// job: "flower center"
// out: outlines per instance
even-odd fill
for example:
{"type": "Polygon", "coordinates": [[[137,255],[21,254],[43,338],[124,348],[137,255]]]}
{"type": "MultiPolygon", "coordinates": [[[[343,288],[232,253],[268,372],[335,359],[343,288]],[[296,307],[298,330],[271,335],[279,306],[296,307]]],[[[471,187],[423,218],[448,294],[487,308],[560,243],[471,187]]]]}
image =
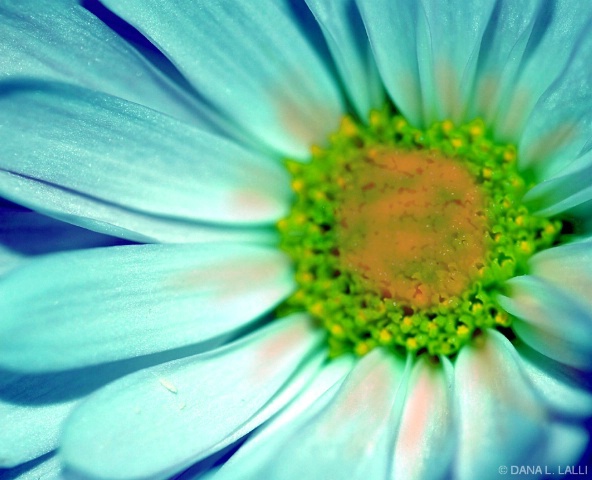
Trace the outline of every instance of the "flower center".
{"type": "Polygon", "coordinates": [[[533,216],[520,201],[529,186],[517,171],[515,146],[495,144],[487,135],[480,120],[456,127],[449,121],[438,122],[425,131],[410,127],[403,118],[387,107],[371,113],[368,124],[357,123],[349,117],[345,117],[338,132],[330,136],[328,148],[313,147],[310,162],[303,163],[287,160],[286,165],[291,174],[295,200],[290,214],[278,223],[282,247],[294,261],[297,291],[277,309],[279,317],[297,311],[307,311],[328,333],[330,355],[335,356],[348,352],[364,355],[376,346],[384,346],[398,353],[452,355],[486,328],[506,328],[512,319],[498,307],[496,299],[507,279],[527,273],[527,260],[535,252],[553,245],[561,232],[562,222],[533,216]]]}
{"type": "Polygon", "coordinates": [[[487,233],[489,228],[484,211],[486,207],[485,196],[469,172],[459,162],[434,153],[409,152],[382,148],[370,150],[353,165],[336,212],[336,235],[343,266],[360,277],[369,290],[380,291],[382,296],[412,307],[429,307],[461,294],[479,274],[479,270],[485,261],[487,233]]]}

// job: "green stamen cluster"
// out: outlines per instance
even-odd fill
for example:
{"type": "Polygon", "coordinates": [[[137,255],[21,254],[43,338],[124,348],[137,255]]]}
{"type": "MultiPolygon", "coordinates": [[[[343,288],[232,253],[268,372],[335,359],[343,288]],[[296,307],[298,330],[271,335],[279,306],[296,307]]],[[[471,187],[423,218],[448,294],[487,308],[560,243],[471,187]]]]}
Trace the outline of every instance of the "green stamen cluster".
{"type": "Polygon", "coordinates": [[[296,197],[290,215],[278,222],[282,249],[293,258],[298,289],[277,309],[280,316],[297,311],[306,311],[329,332],[330,356],[336,356],[348,352],[364,355],[378,345],[385,346],[401,353],[407,351],[417,354],[452,355],[485,328],[510,326],[511,319],[494,301],[507,279],[527,273],[527,260],[533,254],[552,245],[560,234],[561,222],[533,216],[520,201],[530,186],[517,171],[515,146],[495,144],[487,135],[482,120],[476,120],[461,126],[454,126],[451,121],[437,122],[425,131],[413,127],[386,107],[381,111],[372,111],[367,125],[356,123],[351,117],[345,117],[339,130],[331,136],[328,148],[313,147],[311,161],[307,164],[289,160],[285,163],[292,176],[292,186],[296,197]],[[487,199],[486,215],[489,227],[486,256],[483,265],[479,265],[478,277],[460,296],[423,308],[394,301],[369,288],[355,272],[349,271],[340,261],[340,250],[336,229],[336,215],[352,166],[375,148],[434,152],[458,160],[470,172],[487,199]]]}

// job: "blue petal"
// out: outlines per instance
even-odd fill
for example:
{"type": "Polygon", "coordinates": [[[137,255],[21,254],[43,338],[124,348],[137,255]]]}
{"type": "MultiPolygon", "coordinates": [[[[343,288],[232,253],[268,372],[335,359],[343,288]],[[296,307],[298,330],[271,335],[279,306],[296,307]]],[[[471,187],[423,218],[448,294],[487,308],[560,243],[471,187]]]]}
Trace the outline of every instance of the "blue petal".
{"type": "Polygon", "coordinates": [[[39,79],[63,81],[94,89],[132,101],[206,128],[214,127],[207,117],[209,113],[205,105],[200,104],[147,62],[142,56],[88,11],[73,2],[38,0],[10,0],[2,2],[0,10],[0,77],[33,77],[39,79]]]}
{"type": "Polygon", "coordinates": [[[516,76],[521,66],[526,49],[534,34],[537,21],[544,12],[546,3],[536,0],[524,0],[519,2],[503,0],[496,3],[481,43],[475,80],[470,96],[470,106],[468,118],[481,117],[494,131],[494,135],[498,134],[496,120],[497,115],[506,100],[512,97],[515,86],[516,76]]]}
{"type": "Polygon", "coordinates": [[[590,149],[590,139],[592,135],[592,89],[590,69],[592,62],[592,26],[586,29],[578,40],[566,66],[559,76],[541,97],[533,109],[519,144],[522,166],[533,166],[540,178],[548,178],[571,162],[584,151],[590,149]]]}
{"type": "Polygon", "coordinates": [[[418,51],[426,46],[417,44],[418,24],[426,21],[422,18],[423,13],[418,2],[411,2],[404,0],[356,0],[368,35],[379,71],[386,90],[397,107],[414,126],[425,126],[425,120],[423,114],[420,76],[418,64],[418,51]]]}
{"type": "Polygon", "coordinates": [[[295,316],[277,322],[241,341],[211,353],[172,362],[128,376],[111,384],[91,397],[72,414],[65,427],[61,452],[68,467],[85,475],[112,479],[165,477],[181,470],[192,463],[228,445],[266,420],[289,402],[318,369],[324,354],[318,355],[303,366],[303,360],[313,352],[320,339],[305,317],[295,316]]]}
{"type": "MultiPolygon", "coordinates": [[[[4,84],[5,89],[0,98],[0,139],[4,153],[0,161],[0,170],[38,182],[47,183],[117,205],[152,214],[192,220],[238,223],[273,222],[285,214],[289,196],[288,177],[282,166],[269,159],[250,152],[222,138],[208,134],[166,116],[120,99],[65,85],[40,83],[22,84],[4,84]]],[[[0,189],[10,198],[12,189],[1,182],[0,189]]]]}
{"type": "Polygon", "coordinates": [[[575,418],[580,419],[592,416],[592,393],[590,389],[590,379],[582,372],[555,361],[524,345],[518,345],[517,349],[520,355],[522,370],[538,393],[548,406],[558,417],[571,419],[575,418]]]}
{"type": "MultiPolygon", "coordinates": [[[[541,1],[538,13],[524,52],[519,47],[517,59],[511,59],[512,63],[520,62],[515,77],[507,80],[513,83],[505,98],[501,98],[496,123],[496,134],[500,139],[516,143],[520,142],[527,121],[539,99],[564,69],[577,40],[581,36],[583,27],[589,23],[592,15],[592,5],[588,2],[574,2],[570,0],[558,0],[551,2],[541,1]]],[[[545,154],[544,147],[539,153],[545,154]]],[[[524,2],[508,2],[519,4],[524,2]]]]}
{"type": "Polygon", "coordinates": [[[557,174],[537,185],[525,195],[524,199],[538,215],[552,216],[572,210],[583,205],[592,200],[592,151],[573,161],[567,168],[560,170],[557,174]]]}
{"type": "MultiPolygon", "coordinates": [[[[69,402],[39,406],[28,406],[16,405],[0,400],[0,415],[3,420],[3,427],[0,431],[0,467],[13,467],[33,459],[57,448],[59,436],[63,422],[70,413],[77,402],[73,400],[69,402]]],[[[5,383],[0,375],[0,385],[5,383]]]]}
{"type": "Polygon", "coordinates": [[[548,419],[546,410],[521,374],[516,351],[506,338],[495,331],[486,332],[482,346],[466,346],[460,352],[456,362],[455,391],[460,417],[460,437],[456,463],[456,478],[463,480],[478,478],[497,478],[499,466],[506,465],[546,464],[545,458],[533,456],[540,446],[545,444],[548,432],[548,419]]]}
{"type": "Polygon", "coordinates": [[[472,95],[471,89],[474,80],[482,39],[492,13],[495,0],[482,0],[470,2],[463,0],[452,0],[445,2],[438,0],[422,0],[423,10],[421,18],[418,22],[417,54],[423,103],[424,124],[428,125],[434,121],[449,118],[456,122],[465,120],[468,103],[472,95]]]}
{"type": "Polygon", "coordinates": [[[592,308],[592,300],[589,295],[592,290],[592,238],[556,247],[540,252],[529,261],[532,274],[551,283],[577,298],[578,302],[588,305],[592,308]]]}
{"type": "Polygon", "coordinates": [[[512,327],[518,336],[528,345],[553,359],[577,368],[590,368],[592,360],[592,345],[589,340],[592,334],[592,314],[589,307],[576,296],[570,294],[561,288],[534,276],[515,277],[506,283],[511,290],[510,297],[499,296],[499,304],[509,313],[517,317],[512,327]]]}
{"type": "Polygon", "coordinates": [[[220,345],[224,340],[176,349],[151,355],[79,369],[63,371],[58,373],[20,374],[0,369],[0,418],[4,419],[3,427],[0,431],[0,465],[16,465],[33,459],[58,447],[58,439],[64,422],[72,410],[82,399],[103,386],[123,376],[136,371],[182,357],[207,351],[220,345]]]}
{"type": "Polygon", "coordinates": [[[342,356],[324,366],[319,373],[306,388],[302,390],[292,403],[271,420],[260,428],[222,467],[216,476],[214,480],[233,480],[237,478],[257,480],[265,478],[266,472],[270,465],[276,462],[278,453],[283,449],[283,445],[293,434],[304,426],[333,400],[344,379],[350,372],[354,364],[354,358],[342,356]]]}
{"type": "Polygon", "coordinates": [[[0,324],[2,343],[0,350],[0,365],[19,371],[54,371],[138,356],[209,340],[240,328],[269,310],[292,290],[293,282],[288,259],[276,250],[230,244],[205,244],[201,245],[151,245],[112,247],[51,255],[30,263],[1,279],[0,311],[4,312],[0,324]]]}
{"type": "Polygon", "coordinates": [[[160,243],[243,242],[277,245],[277,231],[268,227],[242,227],[181,220],[147,214],[101,201],[70,190],[17,175],[0,171],[0,189],[9,192],[13,201],[30,207],[45,215],[91,230],[137,242],[152,243],[160,243]]]}
{"type": "Polygon", "coordinates": [[[321,27],[350,100],[359,116],[366,120],[369,110],[381,108],[385,99],[385,94],[371,50],[367,35],[358,10],[354,0],[334,0],[330,2],[319,0],[305,0],[309,7],[314,14],[321,27]]]}
{"type": "Polygon", "coordinates": [[[425,360],[419,360],[412,370],[395,446],[392,479],[421,480],[433,480],[449,478],[454,453],[457,447],[455,439],[457,435],[454,408],[453,367],[449,360],[444,358],[440,366],[431,365],[425,360]]]}
{"type": "Polygon", "coordinates": [[[65,480],[62,471],[61,462],[58,455],[54,453],[46,455],[35,460],[18,466],[13,469],[3,471],[0,467],[0,477],[4,480],[65,480]]]}
{"type": "Polygon", "coordinates": [[[392,451],[398,413],[393,413],[396,398],[406,386],[404,362],[396,360],[390,355],[376,349],[360,360],[344,382],[332,401],[299,429],[291,428],[289,438],[282,443],[272,463],[267,463],[259,478],[270,478],[281,480],[342,478],[355,479],[376,478],[388,471],[392,458],[392,451]]]}
{"type": "Polygon", "coordinates": [[[185,0],[169,5],[159,1],[136,0],[125,2],[101,0],[107,7],[137,28],[155,43],[204,96],[239,124],[244,130],[285,155],[307,157],[309,144],[323,140],[326,135],[335,129],[343,109],[339,92],[332,77],[299,29],[286,4],[272,0],[261,0],[256,3],[209,1],[206,8],[196,8],[192,0],[185,0]]]}

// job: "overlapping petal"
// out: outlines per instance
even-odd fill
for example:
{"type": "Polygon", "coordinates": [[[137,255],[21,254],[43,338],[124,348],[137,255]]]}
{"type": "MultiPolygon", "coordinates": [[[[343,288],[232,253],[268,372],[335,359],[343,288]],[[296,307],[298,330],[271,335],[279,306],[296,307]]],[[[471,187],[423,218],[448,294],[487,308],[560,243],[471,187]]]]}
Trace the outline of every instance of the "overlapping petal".
{"type": "Polygon", "coordinates": [[[362,119],[366,119],[370,110],[381,108],[385,99],[385,94],[371,50],[367,35],[356,4],[354,0],[336,0],[329,2],[318,0],[305,0],[322,29],[349,98],[356,112],[362,119]]]}
{"type": "Polygon", "coordinates": [[[278,451],[283,449],[283,445],[293,434],[304,426],[333,400],[343,382],[355,363],[354,359],[350,357],[341,357],[324,366],[317,375],[284,410],[267,423],[242,446],[221,468],[214,478],[218,480],[232,480],[237,478],[257,480],[263,477],[273,467],[278,451]]]}
{"type": "MultiPolygon", "coordinates": [[[[548,88],[556,81],[568,62],[577,40],[582,34],[582,30],[590,21],[592,14],[591,4],[584,2],[573,2],[569,0],[558,0],[553,2],[538,1],[538,10],[533,19],[534,24],[529,32],[528,42],[523,52],[521,43],[516,44],[518,57],[510,59],[511,64],[518,63],[517,67],[511,66],[517,72],[507,79],[512,85],[500,100],[494,125],[497,137],[505,141],[519,143],[534,107],[548,88]]],[[[542,147],[540,160],[544,159],[546,151],[542,147]]],[[[500,30],[500,34],[504,36],[504,30],[500,30]]],[[[519,4],[511,1],[507,4],[519,4]]],[[[526,2],[519,2],[520,6],[526,2]]]]}
{"type": "MultiPolygon", "coordinates": [[[[582,153],[592,148],[592,81],[592,75],[588,66],[592,63],[592,25],[588,23],[575,42],[571,42],[574,47],[568,62],[557,78],[544,93],[534,106],[519,144],[521,155],[520,161],[522,166],[533,166],[540,178],[548,178],[569,164],[582,153]]],[[[592,14],[588,14],[589,22],[592,21],[592,14]]]]}
{"type": "MultiPolygon", "coordinates": [[[[244,149],[222,138],[211,135],[153,111],[119,99],[87,90],[56,84],[39,83],[27,84],[5,84],[0,100],[0,138],[4,152],[0,162],[0,167],[3,172],[27,178],[33,182],[53,185],[109,203],[150,214],[192,220],[241,223],[273,222],[285,213],[289,196],[287,175],[281,166],[271,160],[244,149]],[[21,150],[22,141],[27,143],[27,149],[21,150]]],[[[5,174],[0,185],[0,191],[10,198],[17,186],[5,174]]],[[[59,195],[61,190],[55,189],[52,194],[59,195]]]]}
{"type": "Polygon", "coordinates": [[[0,78],[17,77],[32,77],[39,79],[63,81],[97,90],[135,102],[205,128],[213,128],[213,115],[193,97],[186,93],[160,72],[119,36],[76,2],[44,0],[6,0],[0,7],[0,78]]]}
{"type": "Polygon", "coordinates": [[[0,322],[0,365],[23,371],[48,371],[72,368],[143,355],[210,340],[240,328],[269,310],[293,289],[289,262],[282,254],[272,249],[232,244],[205,244],[201,245],[150,245],[117,247],[58,254],[46,257],[17,270],[2,279],[0,305],[3,316],[0,322]]]}
{"type": "Polygon", "coordinates": [[[536,456],[547,436],[548,420],[547,412],[520,372],[516,351],[506,338],[494,331],[490,331],[485,335],[483,346],[466,346],[461,350],[455,365],[455,394],[460,421],[460,435],[454,473],[459,480],[471,479],[477,477],[487,479],[498,478],[500,465],[525,465],[535,461],[543,463],[545,459],[536,456]]]}
{"type": "Polygon", "coordinates": [[[342,478],[361,479],[385,475],[390,467],[395,422],[398,415],[395,400],[402,384],[402,391],[406,386],[404,362],[398,361],[377,349],[358,362],[332,400],[319,412],[302,425],[297,423],[290,428],[288,437],[276,449],[274,461],[266,464],[260,472],[260,478],[295,479],[306,477],[311,479],[342,478]]]}
{"type": "Polygon", "coordinates": [[[511,292],[509,297],[501,296],[499,300],[500,304],[505,310],[518,318],[513,324],[513,329],[524,342],[547,356],[571,366],[585,368],[590,366],[592,359],[592,346],[589,341],[592,331],[592,314],[587,306],[572,295],[548,282],[533,276],[514,277],[507,282],[511,292]]]}
{"type": "Polygon", "coordinates": [[[419,22],[425,22],[420,2],[411,2],[403,0],[356,0],[365,25],[380,75],[386,90],[396,106],[413,125],[420,126],[425,125],[419,69],[417,51],[427,46],[416,42],[418,35],[419,22]]]}
{"type": "Polygon", "coordinates": [[[101,0],[107,7],[144,33],[179,69],[200,92],[244,129],[267,145],[283,154],[306,158],[309,144],[322,141],[326,135],[335,129],[343,109],[339,91],[331,75],[303,34],[297,27],[287,4],[271,0],[261,0],[256,3],[244,2],[229,3],[221,0],[210,1],[200,6],[189,0],[168,4],[158,1],[135,1],[122,2],[101,0]]]}
{"type": "Polygon", "coordinates": [[[99,391],[74,412],[66,424],[61,451],[67,465],[76,471],[98,478],[164,478],[232,442],[259,425],[287,403],[319,368],[322,355],[310,358],[308,368],[301,368],[319,344],[320,334],[312,330],[308,318],[295,316],[290,319],[279,321],[236,343],[211,353],[171,362],[127,376],[99,391]]]}
{"type": "Polygon", "coordinates": [[[437,0],[425,0],[421,2],[422,12],[417,23],[417,55],[423,106],[424,121],[422,125],[428,126],[434,121],[450,118],[457,123],[466,119],[466,113],[480,53],[483,36],[487,28],[496,0],[481,0],[468,3],[462,0],[454,0],[447,2],[441,2],[437,0]]]}
{"type": "Polygon", "coordinates": [[[415,364],[410,377],[395,446],[391,479],[432,480],[449,478],[455,451],[457,447],[456,415],[454,403],[454,368],[448,359],[443,359],[441,365],[430,365],[424,358],[415,364]]]}

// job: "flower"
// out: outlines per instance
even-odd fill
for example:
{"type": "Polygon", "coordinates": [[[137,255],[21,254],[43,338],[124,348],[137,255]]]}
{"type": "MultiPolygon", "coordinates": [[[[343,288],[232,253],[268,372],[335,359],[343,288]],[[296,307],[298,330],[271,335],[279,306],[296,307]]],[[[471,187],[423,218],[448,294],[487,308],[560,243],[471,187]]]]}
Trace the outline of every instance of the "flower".
{"type": "Polygon", "coordinates": [[[533,468],[561,475],[578,462],[589,442],[584,422],[592,413],[589,388],[591,316],[590,191],[590,5],[570,2],[335,0],[184,1],[18,1],[4,0],[1,7],[0,194],[4,197],[1,254],[9,260],[0,279],[0,409],[6,419],[1,434],[0,460],[7,476],[69,473],[96,478],[166,478],[190,468],[188,476],[212,475],[216,478],[496,478],[505,468],[533,468]],[[288,213],[291,195],[282,157],[305,159],[312,143],[322,143],[349,109],[361,119],[388,97],[411,125],[423,128],[448,118],[458,125],[480,115],[497,140],[518,145],[519,167],[538,183],[523,199],[541,215],[569,214],[577,237],[531,257],[528,274],[511,279],[499,305],[515,317],[511,332],[486,329],[454,357],[396,356],[378,347],[359,359],[347,354],[328,362],[325,335],[303,312],[274,320],[274,308],[296,288],[290,260],[277,249],[274,223],[288,213]]]}

